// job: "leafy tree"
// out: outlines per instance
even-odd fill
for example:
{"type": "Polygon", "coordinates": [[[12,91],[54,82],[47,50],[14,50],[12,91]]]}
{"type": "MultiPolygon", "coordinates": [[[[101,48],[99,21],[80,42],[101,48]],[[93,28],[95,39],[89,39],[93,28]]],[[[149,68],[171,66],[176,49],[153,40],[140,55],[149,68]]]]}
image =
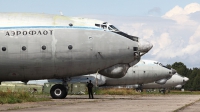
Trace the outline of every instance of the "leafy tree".
{"type": "Polygon", "coordinates": [[[194,68],[190,69],[192,68],[187,68],[187,67],[184,63],[180,62],[175,62],[174,64],[170,65],[168,63],[167,67],[171,67],[177,71],[177,73],[181,75],[189,78],[189,81],[187,82],[186,83],[184,86],[185,89],[188,90],[200,90],[200,69],[198,68],[194,68]]]}
{"type": "Polygon", "coordinates": [[[192,73],[191,71],[191,75],[190,73],[188,79],[189,77],[189,81],[185,84],[186,89],[189,90],[197,90],[195,88],[197,87],[195,86],[197,82],[197,79],[195,83],[194,81],[197,75],[198,71],[198,69],[197,68],[193,68],[192,73]]]}
{"type": "Polygon", "coordinates": [[[188,76],[187,72],[188,74],[188,68],[185,66],[187,65],[185,65],[181,62],[174,62],[176,63],[172,64],[172,68],[176,70],[178,74],[183,75],[181,76],[186,76],[187,77],[188,76]]]}
{"type": "Polygon", "coordinates": [[[186,84],[184,86],[185,89],[188,90],[192,90],[193,89],[192,85],[193,87],[192,83],[193,85],[193,80],[196,75],[193,73],[193,76],[192,74],[193,70],[192,69],[188,69],[187,76],[189,79],[188,83],[187,81],[186,84]]]}
{"type": "Polygon", "coordinates": [[[200,89],[200,73],[198,73],[194,79],[193,86],[192,85],[193,89],[194,90],[195,90],[199,91],[200,89]]]}
{"type": "Polygon", "coordinates": [[[169,64],[167,64],[166,67],[170,69],[173,67],[169,64]]]}

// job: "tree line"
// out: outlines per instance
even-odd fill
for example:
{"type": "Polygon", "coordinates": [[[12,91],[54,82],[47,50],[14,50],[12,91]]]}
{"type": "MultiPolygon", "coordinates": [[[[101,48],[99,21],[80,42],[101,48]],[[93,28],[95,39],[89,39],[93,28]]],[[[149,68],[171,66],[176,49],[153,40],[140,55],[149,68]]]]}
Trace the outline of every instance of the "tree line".
{"type": "Polygon", "coordinates": [[[189,78],[189,82],[188,80],[184,86],[185,91],[186,90],[195,91],[199,91],[200,89],[200,68],[187,68],[186,64],[185,66],[184,63],[180,62],[175,62],[175,63],[171,65],[169,64],[168,63],[167,67],[175,69],[179,75],[180,74],[182,76],[188,77],[189,78]]]}

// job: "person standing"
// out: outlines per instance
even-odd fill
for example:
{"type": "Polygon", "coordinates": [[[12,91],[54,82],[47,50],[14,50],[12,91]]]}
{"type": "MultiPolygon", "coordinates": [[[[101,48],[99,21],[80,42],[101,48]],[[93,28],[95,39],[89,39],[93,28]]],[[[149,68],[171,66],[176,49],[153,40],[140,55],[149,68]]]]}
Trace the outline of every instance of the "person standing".
{"type": "Polygon", "coordinates": [[[93,95],[93,90],[92,92],[93,84],[91,83],[91,79],[87,85],[89,97],[89,99],[93,99],[94,98],[93,95]]]}

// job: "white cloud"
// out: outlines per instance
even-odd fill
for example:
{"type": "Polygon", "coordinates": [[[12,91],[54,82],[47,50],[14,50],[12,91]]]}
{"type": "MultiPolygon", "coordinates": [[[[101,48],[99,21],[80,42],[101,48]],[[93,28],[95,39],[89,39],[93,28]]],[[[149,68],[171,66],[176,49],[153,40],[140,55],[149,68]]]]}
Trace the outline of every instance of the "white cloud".
{"type": "Polygon", "coordinates": [[[199,53],[200,55],[200,26],[198,26],[198,27],[193,35],[190,37],[188,45],[184,48],[182,50],[183,53],[187,53],[187,54],[192,56],[193,55],[196,53],[199,53]]]}
{"type": "Polygon", "coordinates": [[[179,7],[180,6],[175,6],[175,7],[166,13],[163,17],[170,18],[174,16],[179,15],[183,13],[183,8],[179,7]]]}
{"type": "Polygon", "coordinates": [[[171,43],[171,39],[169,38],[169,34],[167,33],[162,33],[160,37],[159,42],[160,49],[162,49],[166,47],[171,43]]]}
{"type": "Polygon", "coordinates": [[[200,47],[200,43],[196,43],[198,44],[193,44],[187,45],[187,47],[183,49],[182,49],[181,53],[187,54],[186,53],[192,56],[193,55],[199,51],[200,50],[199,45],[200,47]]]}
{"type": "Polygon", "coordinates": [[[200,4],[196,3],[190,3],[192,4],[187,4],[189,5],[185,6],[184,10],[186,14],[190,14],[195,12],[200,11],[200,4]]]}
{"type": "Polygon", "coordinates": [[[190,20],[189,14],[194,13],[198,11],[200,11],[200,4],[196,3],[190,3],[192,4],[187,4],[189,5],[185,6],[185,8],[181,8],[180,6],[176,6],[172,9],[169,11],[164,15],[162,17],[166,19],[170,19],[175,21],[179,24],[183,24],[187,25],[196,24],[196,22],[192,20],[190,20]]]}
{"type": "Polygon", "coordinates": [[[153,36],[154,32],[152,29],[145,29],[141,32],[143,32],[143,37],[144,39],[148,39],[153,36]]]}
{"type": "Polygon", "coordinates": [[[160,51],[165,50],[166,50],[166,48],[170,45],[171,41],[171,40],[168,33],[163,33],[158,37],[153,39],[151,42],[153,44],[154,48],[152,50],[152,55],[156,55],[159,56],[157,55],[160,51]]]}
{"type": "Polygon", "coordinates": [[[195,44],[200,42],[200,25],[199,25],[194,34],[194,35],[191,36],[189,42],[191,44],[195,44]]]}
{"type": "Polygon", "coordinates": [[[196,16],[197,17],[199,18],[200,10],[200,4],[194,3],[192,3],[187,5],[183,8],[179,6],[176,6],[161,17],[145,16],[147,17],[116,17],[100,16],[102,17],[95,16],[96,20],[100,18],[105,20],[115,25],[118,25],[118,28],[122,31],[126,32],[129,34],[145,39],[149,41],[153,44],[153,46],[152,50],[143,57],[143,58],[155,60],[162,62],[165,64],[171,64],[175,62],[179,62],[179,61],[184,63],[189,67],[200,67],[200,63],[199,65],[200,60],[199,55],[200,57],[200,21],[196,19],[195,21],[196,16]]]}
{"type": "MultiPolygon", "coordinates": [[[[195,13],[199,14],[200,8],[200,4],[194,3],[188,5],[183,8],[176,6],[162,17],[164,19],[170,19],[176,21],[176,23],[172,23],[168,25],[163,22],[159,24],[161,25],[151,26],[151,27],[154,33],[150,41],[153,43],[154,47],[145,57],[148,57],[152,59],[159,60],[162,62],[164,60],[168,63],[173,63],[173,61],[179,61],[184,62],[191,67],[192,66],[196,66],[200,67],[199,63],[200,59],[196,57],[200,55],[200,21],[194,21],[190,18],[191,14],[195,13]],[[160,30],[156,28],[161,27],[160,30]]],[[[152,24],[147,21],[145,24],[152,24]]],[[[139,31],[137,32],[141,32],[143,31],[139,31]]]]}

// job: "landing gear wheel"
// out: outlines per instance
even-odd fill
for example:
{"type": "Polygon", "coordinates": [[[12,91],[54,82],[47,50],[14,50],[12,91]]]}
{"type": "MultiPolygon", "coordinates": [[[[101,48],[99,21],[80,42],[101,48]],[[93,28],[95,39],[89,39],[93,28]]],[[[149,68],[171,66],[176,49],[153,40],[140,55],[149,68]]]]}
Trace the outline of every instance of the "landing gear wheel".
{"type": "Polygon", "coordinates": [[[65,86],[60,84],[57,84],[53,86],[52,87],[50,91],[50,94],[53,99],[64,99],[67,95],[67,90],[65,86]]]}
{"type": "Polygon", "coordinates": [[[143,92],[143,88],[141,88],[141,92],[143,92]]]}
{"type": "Polygon", "coordinates": [[[138,87],[137,89],[136,87],[136,91],[141,92],[143,92],[143,88],[141,83],[138,87]]]}
{"type": "Polygon", "coordinates": [[[161,91],[159,92],[165,94],[166,93],[166,89],[162,89],[158,91],[161,91]]]}
{"type": "Polygon", "coordinates": [[[139,92],[143,92],[143,89],[141,88],[137,88],[136,91],[139,92]]]}

